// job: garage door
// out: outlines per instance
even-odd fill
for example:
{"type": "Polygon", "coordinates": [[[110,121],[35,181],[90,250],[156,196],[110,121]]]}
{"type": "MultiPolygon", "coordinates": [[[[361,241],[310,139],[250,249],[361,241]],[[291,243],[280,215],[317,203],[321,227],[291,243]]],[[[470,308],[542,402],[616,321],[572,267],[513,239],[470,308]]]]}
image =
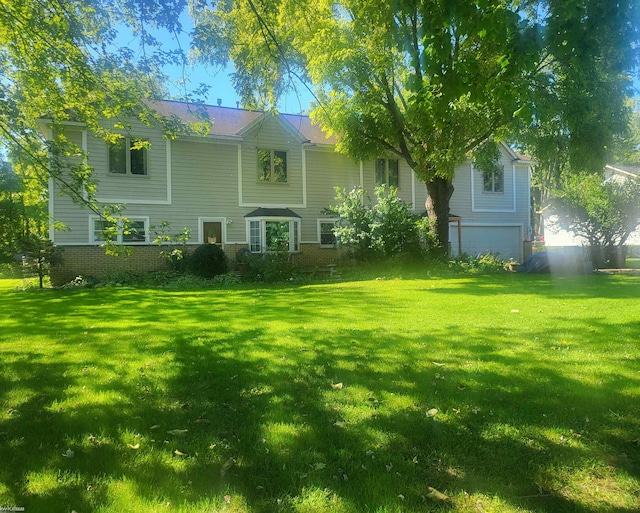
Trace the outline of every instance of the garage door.
{"type": "MultiPolygon", "coordinates": [[[[522,238],[520,226],[462,226],[462,249],[464,253],[474,256],[490,252],[498,254],[505,260],[513,259],[518,261],[522,261],[522,238]]],[[[452,251],[457,254],[457,230],[450,230],[450,237],[452,241],[452,251]]]]}

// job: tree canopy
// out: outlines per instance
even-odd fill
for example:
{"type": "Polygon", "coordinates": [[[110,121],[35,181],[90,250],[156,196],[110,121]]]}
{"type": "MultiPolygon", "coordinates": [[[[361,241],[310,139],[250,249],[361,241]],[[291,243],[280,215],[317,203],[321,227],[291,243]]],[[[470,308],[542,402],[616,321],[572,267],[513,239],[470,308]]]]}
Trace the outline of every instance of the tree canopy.
{"type": "Polygon", "coordinates": [[[194,43],[199,59],[217,63],[234,62],[234,82],[247,104],[271,106],[290,85],[300,80],[312,87],[317,101],[311,115],[327,132],[339,136],[338,149],[360,160],[391,153],[403,159],[427,185],[430,197],[426,207],[435,224],[440,241],[448,238],[448,203],[451,196],[454,168],[484,143],[511,137],[516,131],[538,126],[541,130],[556,119],[563,134],[567,134],[570,157],[579,164],[602,162],[613,133],[624,127],[625,111],[621,103],[629,83],[624,74],[636,66],[634,46],[638,39],[636,5],[629,0],[613,4],[594,0],[538,1],[495,0],[465,1],[406,0],[384,3],[368,0],[277,0],[259,3],[252,0],[228,0],[210,5],[198,2],[193,11],[196,27],[194,43]]]}
{"type": "MultiPolygon", "coordinates": [[[[441,242],[448,238],[448,208],[455,167],[480,148],[523,134],[541,162],[546,162],[543,150],[549,138],[562,143],[572,167],[592,170],[603,164],[615,135],[625,128],[628,111],[623,102],[630,86],[629,74],[638,68],[638,4],[632,0],[605,2],[598,0],[400,0],[388,3],[371,0],[219,0],[190,0],[188,6],[195,25],[192,36],[194,57],[202,61],[234,65],[233,81],[246,107],[275,108],[280,97],[295,87],[308,87],[316,96],[311,116],[328,133],[338,135],[338,149],[360,160],[391,154],[405,161],[427,185],[429,197],[427,208],[441,242]]],[[[52,176],[65,192],[92,206],[91,170],[86,166],[80,149],[68,143],[59,129],[51,141],[42,140],[37,122],[44,117],[56,124],[77,120],[108,140],[119,137],[99,121],[109,118],[112,127],[126,127],[126,117],[136,116],[146,122],[164,122],[169,135],[176,132],[175,120],[160,120],[141,100],[166,96],[162,66],[187,59],[183,50],[165,50],[153,31],[160,28],[173,34],[181,30],[179,18],[189,0],[129,0],[117,3],[106,0],[32,0],[0,4],[0,138],[7,144],[19,146],[45,178],[52,176]],[[119,47],[116,26],[126,27],[142,41],[139,50],[119,47]]]]}

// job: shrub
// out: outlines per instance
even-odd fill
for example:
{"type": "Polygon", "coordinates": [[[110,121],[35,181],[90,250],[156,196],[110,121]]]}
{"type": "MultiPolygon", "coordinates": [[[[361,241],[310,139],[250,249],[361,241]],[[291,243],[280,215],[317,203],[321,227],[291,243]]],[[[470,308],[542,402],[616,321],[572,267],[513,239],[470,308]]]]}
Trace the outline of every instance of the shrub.
{"type": "Polygon", "coordinates": [[[110,275],[101,281],[102,285],[110,287],[119,286],[139,286],[145,284],[146,274],[138,271],[126,270],[110,275]]]}
{"type": "Polygon", "coordinates": [[[361,261],[377,261],[381,258],[388,259],[413,259],[427,254],[435,246],[433,236],[428,234],[429,222],[418,218],[411,212],[411,206],[398,197],[396,187],[376,187],[374,201],[359,187],[349,192],[336,187],[336,198],[338,205],[327,208],[324,213],[339,218],[334,231],[339,242],[350,249],[355,259],[361,261]]]}
{"type": "Polygon", "coordinates": [[[193,253],[188,256],[186,264],[188,272],[199,277],[209,279],[221,274],[227,273],[228,267],[227,258],[222,248],[214,244],[204,244],[196,248],[193,253]]]}
{"type": "Polygon", "coordinates": [[[488,274],[502,272],[506,270],[508,263],[500,257],[500,255],[488,252],[490,253],[480,254],[475,257],[467,255],[463,255],[455,260],[451,261],[450,267],[455,271],[458,271],[470,274],[488,274]]]}
{"type": "Polygon", "coordinates": [[[290,254],[286,251],[262,254],[249,254],[247,261],[247,270],[243,276],[246,281],[253,282],[276,283],[293,281],[298,279],[299,271],[289,262],[290,254]]]}

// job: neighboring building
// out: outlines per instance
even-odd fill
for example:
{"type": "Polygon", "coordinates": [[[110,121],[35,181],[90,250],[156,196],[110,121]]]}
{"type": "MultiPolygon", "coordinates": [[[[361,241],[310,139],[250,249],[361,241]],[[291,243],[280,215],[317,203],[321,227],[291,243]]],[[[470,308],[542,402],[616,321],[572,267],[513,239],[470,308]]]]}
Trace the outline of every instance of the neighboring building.
{"type": "MultiPolygon", "coordinates": [[[[546,246],[581,246],[586,243],[582,240],[575,237],[574,233],[569,231],[557,229],[554,216],[543,216],[543,225],[544,241],[546,246]]],[[[604,170],[604,181],[614,180],[620,182],[624,182],[629,179],[640,179],[640,167],[634,166],[628,166],[613,164],[607,164],[604,170]]],[[[640,228],[632,234],[627,241],[625,245],[640,245],[640,228]]]]}
{"type": "MultiPolygon", "coordinates": [[[[272,114],[223,107],[203,106],[214,123],[208,136],[186,135],[172,140],[163,138],[161,131],[132,120],[120,145],[109,145],[77,123],[66,126],[66,135],[86,151],[98,185],[97,200],[103,203],[121,203],[126,205],[125,216],[135,223],[136,233],[119,235],[118,243],[136,246],[128,259],[105,256],[101,247],[104,222],[90,211],[77,205],[67,196],[59,195],[56,185],[51,182],[50,217],[67,225],[67,230],[58,231],[51,227],[50,238],[65,249],[65,265],[53,276],[56,282],[68,280],[79,274],[98,276],[126,269],[153,269],[162,266],[157,247],[152,244],[154,227],[168,221],[174,233],[189,228],[192,244],[219,243],[231,259],[242,247],[257,253],[271,250],[276,239],[287,241],[295,262],[310,267],[334,262],[338,256],[331,230],[334,220],[323,215],[323,208],[335,203],[335,186],[350,189],[359,186],[372,193],[375,184],[396,185],[401,198],[412,205],[416,214],[425,212],[426,188],[405,163],[389,156],[370,162],[356,162],[334,151],[335,140],[329,138],[305,116],[272,114]],[[150,149],[130,149],[137,140],[149,141],[150,149]]],[[[470,161],[457,168],[454,181],[455,191],[450,203],[450,212],[461,220],[451,224],[451,251],[473,254],[492,251],[507,259],[523,260],[523,242],[530,237],[530,161],[501,144],[503,172],[489,177],[474,169],[470,161]]],[[[185,121],[196,121],[189,104],[171,101],[153,102],[154,108],[163,116],[176,116],[185,121]]]]}

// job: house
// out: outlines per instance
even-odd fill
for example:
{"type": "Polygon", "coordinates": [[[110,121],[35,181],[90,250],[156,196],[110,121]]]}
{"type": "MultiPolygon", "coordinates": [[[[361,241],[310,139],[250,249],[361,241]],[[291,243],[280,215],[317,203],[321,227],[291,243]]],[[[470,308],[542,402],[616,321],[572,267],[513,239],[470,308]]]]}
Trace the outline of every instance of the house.
{"type": "MultiPolygon", "coordinates": [[[[200,106],[214,122],[209,135],[184,135],[174,139],[164,139],[160,130],[132,120],[120,144],[109,145],[76,122],[66,125],[65,134],[86,151],[98,183],[97,200],[103,203],[120,203],[126,206],[125,214],[137,229],[131,233],[119,233],[117,243],[134,246],[129,258],[106,256],[102,247],[105,222],[91,211],[76,204],[67,196],[57,194],[57,186],[52,181],[49,207],[52,220],[63,222],[67,229],[58,231],[52,224],[49,238],[65,249],[65,264],[54,273],[54,282],[64,282],[80,274],[98,276],[128,269],[149,270],[163,266],[153,243],[155,227],[166,221],[176,233],[187,227],[191,233],[190,244],[214,243],[221,245],[231,260],[242,247],[256,253],[273,250],[275,233],[284,234],[294,261],[306,266],[323,265],[335,261],[339,254],[332,232],[334,220],[323,215],[323,209],[335,202],[335,186],[350,189],[359,186],[371,192],[376,184],[396,185],[401,198],[412,205],[416,213],[425,212],[426,188],[405,163],[387,155],[370,162],[356,162],[334,151],[335,140],[329,138],[305,116],[267,113],[215,106],[200,106]],[[137,148],[136,141],[148,142],[148,148],[137,148]]],[[[501,145],[503,171],[486,177],[468,161],[456,170],[451,210],[458,220],[452,223],[451,245],[454,255],[460,251],[471,254],[492,251],[507,259],[523,260],[523,242],[530,237],[530,160],[513,152],[507,145],[501,145]]],[[[174,101],[158,101],[151,105],[163,116],[176,116],[185,121],[197,121],[192,105],[174,101]]]]}
{"type": "MultiPolygon", "coordinates": [[[[577,237],[571,232],[560,229],[556,226],[556,218],[552,215],[543,215],[542,220],[545,245],[553,247],[558,246],[562,247],[573,246],[581,246],[585,244],[585,241],[577,237]]],[[[614,164],[607,164],[604,169],[604,181],[614,181],[622,183],[630,179],[640,179],[640,167],[636,166],[629,166],[614,164]]],[[[640,229],[637,229],[627,240],[626,245],[640,245],[640,229]]],[[[544,207],[543,212],[549,207],[544,207]]]]}

